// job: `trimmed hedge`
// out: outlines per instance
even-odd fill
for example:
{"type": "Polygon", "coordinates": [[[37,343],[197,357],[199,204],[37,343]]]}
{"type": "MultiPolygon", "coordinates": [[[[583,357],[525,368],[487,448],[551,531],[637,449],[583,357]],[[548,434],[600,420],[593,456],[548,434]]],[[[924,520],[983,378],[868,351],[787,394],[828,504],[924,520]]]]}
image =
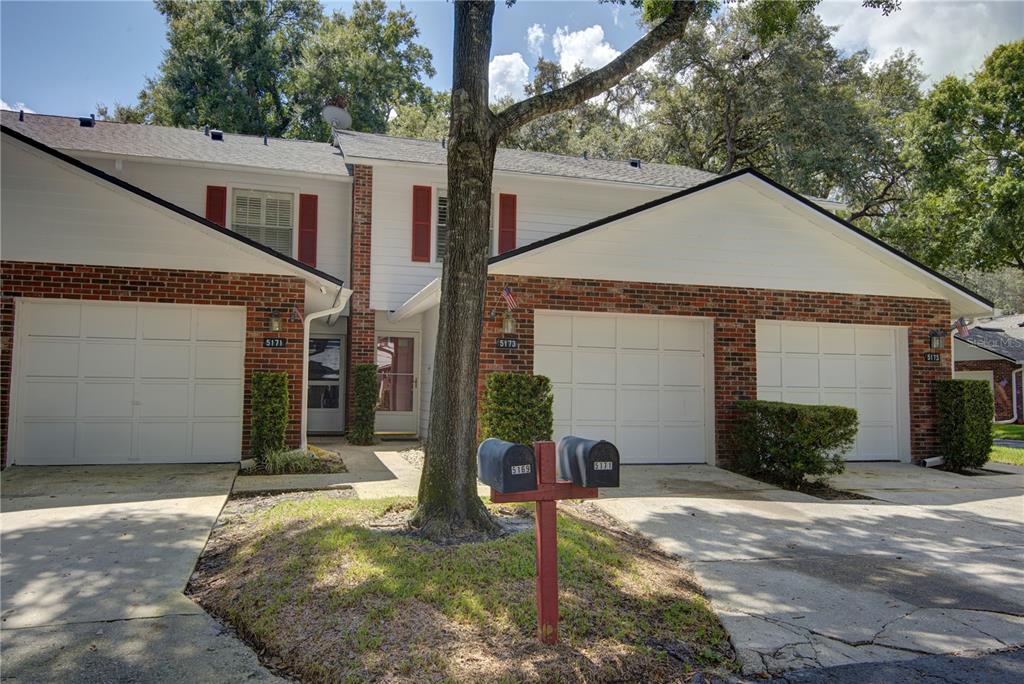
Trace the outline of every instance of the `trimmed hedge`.
{"type": "Polygon", "coordinates": [[[942,380],[937,382],[937,405],[939,416],[938,430],[947,466],[954,471],[983,467],[988,460],[993,443],[992,422],[994,411],[994,399],[989,382],[982,380],[942,380]]]}
{"type": "Polygon", "coordinates": [[[358,445],[369,445],[374,443],[375,415],[378,398],[378,370],[376,364],[357,364],[354,369],[353,391],[354,395],[353,416],[347,432],[347,436],[350,443],[358,445]]]}
{"type": "Polygon", "coordinates": [[[553,428],[553,397],[550,380],[545,376],[516,373],[498,372],[486,376],[480,419],[482,440],[492,437],[511,442],[532,445],[535,441],[551,439],[553,428]]]}
{"type": "Polygon", "coordinates": [[[854,446],[858,428],[857,411],[852,408],[837,406],[804,405],[779,402],[746,400],[737,402],[740,418],[735,435],[739,452],[738,465],[740,471],[760,479],[788,487],[799,487],[809,477],[821,482],[843,471],[846,466],[842,456],[854,446]]]}
{"type": "Polygon", "coordinates": [[[251,440],[253,457],[262,463],[268,454],[285,450],[289,408],[288,375],[284,372],[266,372],[258,371],[253,373],[251,392],[251,440]]]}

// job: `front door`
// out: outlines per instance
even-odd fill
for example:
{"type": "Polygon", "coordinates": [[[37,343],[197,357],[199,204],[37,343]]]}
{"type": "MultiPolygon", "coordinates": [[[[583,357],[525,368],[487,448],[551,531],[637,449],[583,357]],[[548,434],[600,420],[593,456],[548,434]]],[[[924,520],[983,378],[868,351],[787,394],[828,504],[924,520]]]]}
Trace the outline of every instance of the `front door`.
{"type": "Polygon", "coordinates": [[[336,433],[344,430],[344,421],[342,398],[344,385],[342,367],[344,338],[315,336],[309,339],[308,371],[308,433],[336,433]]]}
{"type": "Polygon", "coordinates": [[[418,373],[419,367],[418,358],[419,336],[414,333],[401,333],[393,335],[382,335],[377,337],[376,358],[378,369],[378,401],[376,417],[376,432],[380,434],[405,434],[414,435],[418,433],[419,411],[418,373]]]}

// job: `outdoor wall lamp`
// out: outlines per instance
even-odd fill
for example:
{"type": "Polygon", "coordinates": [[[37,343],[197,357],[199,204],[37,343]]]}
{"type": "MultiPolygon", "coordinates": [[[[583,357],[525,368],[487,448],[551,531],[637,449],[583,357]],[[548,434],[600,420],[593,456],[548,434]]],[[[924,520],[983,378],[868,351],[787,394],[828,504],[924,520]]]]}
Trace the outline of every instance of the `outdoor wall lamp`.
{"type": "Polygon", "coordinates": [[[936,330],[929,331],[930,348],[935,350],[942,349],[944,345],[944,335],[942,331],[936,330]]]}
{"type": "Polygon", "coordinates": [[[271,313],[269,320],[269,332],[280,332],[282,329],[282,318],[279,314],[275,313],[271,313]]]}
{"type": "Polygon", "coordinates": [[[503,317],[502,328],[503,335],[504,334],[510,335],[515,333],[517,328],[517,324],[511,312],[512,311],[506,311],[503,317]]]}

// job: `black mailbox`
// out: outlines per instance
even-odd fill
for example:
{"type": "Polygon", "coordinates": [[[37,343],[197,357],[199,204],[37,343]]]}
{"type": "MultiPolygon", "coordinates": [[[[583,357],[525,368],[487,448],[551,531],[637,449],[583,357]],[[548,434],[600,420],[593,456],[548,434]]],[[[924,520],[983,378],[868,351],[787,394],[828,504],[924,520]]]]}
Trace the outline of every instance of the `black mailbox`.
{"type": "Polygon", "coordinates": [[[578,486],[589,487],[619,487],[619,468],[620,460],[617,448],[609,442],[602,440],[591,440],[575,436],[566,436],[559,441],[557,447],[557,467],[559,477],[571,481],[578,486]]]}
{"type": "Polygon", "coordinates": [[[479,445],[477,455],[479,479],[501,494],[529,491],[537,489],[537,475],[535,454],[532,448],[525,445],[508,442],[494,438],[488,438],[479,445]]]}

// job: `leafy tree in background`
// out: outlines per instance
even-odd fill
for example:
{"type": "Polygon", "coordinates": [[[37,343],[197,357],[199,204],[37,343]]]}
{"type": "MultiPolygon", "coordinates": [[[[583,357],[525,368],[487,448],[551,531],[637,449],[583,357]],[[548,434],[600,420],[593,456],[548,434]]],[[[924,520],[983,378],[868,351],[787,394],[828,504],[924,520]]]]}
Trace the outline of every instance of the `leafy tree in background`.
{"type": "Polygon", "coordinates": [[[421,104],[405,103],[397,105],[394,118],[389,122],[387,130],[388,135],[437,141],[447,137],[449,128],[449,120],[451,105],[450,93],[446,91],[430,92],[421,104]]]}
{"type": "Polygon", "coordinates": [[[937,268],[990,271],[1008,267],[1024,275],[1024,40],[997,46],[970,80],[950,76],[937,83],[914,115],[906,159],[915,169],[913,198],[904,210],[886,217],[880,235],[937,268]]]}
{"type": "Polygon", "coordinates": [[[149,79],[135,106],[114,105],[113,111],[100,104],[101,118],[195,128],[206,124],[231,132],[327,140],[331,131],[319,116],[323,105],[342,98],[352,114],[354,129],[383,133],[392,110],[403,104],[424,102],[430,92],[419,80],[434,73],[431,52],[416,42],[419,32],[412,15],[404,7],[389,11],[382,0],[355,2],[348,17],[338,12],[326,19],[317,0],[250,0],[235,2],[184,2],[177,0],[156,0],[155,6],[166,17],[168,44],[158,77],[149,79]]]}

